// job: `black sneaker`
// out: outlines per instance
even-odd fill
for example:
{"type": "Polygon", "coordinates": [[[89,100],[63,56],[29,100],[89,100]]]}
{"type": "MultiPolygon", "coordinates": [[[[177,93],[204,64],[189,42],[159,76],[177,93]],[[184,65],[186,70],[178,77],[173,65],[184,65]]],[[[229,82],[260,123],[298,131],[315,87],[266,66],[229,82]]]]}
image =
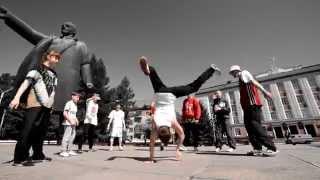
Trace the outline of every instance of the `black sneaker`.
{"type": "Polygon", "coordinates": [[[51,162],[52,160],[52,158],[50,157],[44,156],[46,157],[40,158],[32,158],[32,161],[37,162],[51,162]]]}
{"type": "Polygon", "coordinates": [[[34,166],[34,163],[30,161],[25,161],[23,162],[15,162],[11,165],[14,166],[20,167],[25,166],[34,166]]]}
{"type": "Polygon", "coordinates": [[[162,145],[160,145],[160,151],[163,151],[164,150],[164,146],[162,145]]]}

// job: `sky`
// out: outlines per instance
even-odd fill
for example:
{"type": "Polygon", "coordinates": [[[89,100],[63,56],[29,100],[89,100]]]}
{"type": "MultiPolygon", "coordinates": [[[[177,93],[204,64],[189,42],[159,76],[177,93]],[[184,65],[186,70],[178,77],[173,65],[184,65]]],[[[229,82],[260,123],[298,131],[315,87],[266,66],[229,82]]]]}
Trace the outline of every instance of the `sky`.
{"type": "MultiPolygon", "coordinates": [[[[228,70],[231,65],[237,64],[255,74],[269,69],[272,55],[277,58],[276,65],[280,67],[288,67],[298,65],[306,66],[319,64],[320,50],[320,1],[316,0],[103,0],[54,0],[30,0],[26,1],[10,0],[1,0],[0,4],[5,6],[35,29],[48,35],[52,34],[60,35],[60,24],[66,21],[71,21],[78,26],[78,38],[86,43],[90,51],[103,59],[107,69],[107,73],[111,81],[109,85],[113,87],[117,86],[123,77],[127,76],[135,93],[135,100],[151,100],[153,93],[149,79],[140,70],[138,64],[138,57],[144,55],[150,58],[150,62],[157,70],[163,80],[168,86],[181,85],[192,81],[213,62],[224,71],[221,77],[214,76],[203,85],[204,88],[220,84],[233,79],[228,74],[228,70]]],[[[33,46],[10,29],[0,19],[0,73],[15,73],[19,64],[33,46]]]]}

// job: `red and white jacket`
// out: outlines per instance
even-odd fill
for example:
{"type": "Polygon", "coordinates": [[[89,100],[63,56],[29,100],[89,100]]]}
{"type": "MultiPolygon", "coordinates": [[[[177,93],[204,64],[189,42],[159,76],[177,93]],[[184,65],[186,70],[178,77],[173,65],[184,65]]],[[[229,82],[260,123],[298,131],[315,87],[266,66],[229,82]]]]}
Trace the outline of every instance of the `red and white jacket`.
{"type": "Polygon", "coordinates": [[[191,97],[186,98],[183,102],[182,112],[182,116],[183,120],[191,119],[198,120],[200,119],[201,115],[201,108],[199,100],[196,98],[191,96],[191,97]]]}

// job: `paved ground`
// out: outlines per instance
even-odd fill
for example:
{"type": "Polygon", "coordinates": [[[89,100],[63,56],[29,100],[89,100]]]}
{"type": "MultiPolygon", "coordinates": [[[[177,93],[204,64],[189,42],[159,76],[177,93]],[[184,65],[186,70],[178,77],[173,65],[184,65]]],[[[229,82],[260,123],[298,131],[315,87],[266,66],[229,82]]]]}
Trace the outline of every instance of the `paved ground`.
{"type": "Polygon", "coordinates": [[[145,162],[148,152],[148,147],[126,146],[125,151],[107,151],[108,146],[97,146],[98,151],[94,152],[86,152],[78,156],[64,158],[54,155],[59,151],[59,147],[53,145],[45,146],[46,153],[54,159],[52,162],[39,163],[32,167],[14,167],[6,161],[11,161],[14,144],[0,144],[0,180],[94,180],[99,179],[118,180],[125,179],[130,180],[141,179],[156,180],[158,179],[165,180],[177,179],[182,180],[225,180],[229,179],[240,180],[244,179],[263,180],[267,179],[278,180],[288,179],[292,180],[296,179],[313,180],[320,179],[320,143],[314,143],[310,145],[288,145],[280,144],[278,145],[280,152],[276,157],[254,157],[246,156],[244,153],[250,150],[250,146],[244,146],[240,145],[235,153],[212,153],[213,147],[201,147],[199,152],[195,153],[191,151],[183,152],[183,161],[179,162],[174,160],[174,147],[167,147],[165,151],[159,151],[158,147],[156,154],[158,162],[154,164],[149,164],[145,162]]]}

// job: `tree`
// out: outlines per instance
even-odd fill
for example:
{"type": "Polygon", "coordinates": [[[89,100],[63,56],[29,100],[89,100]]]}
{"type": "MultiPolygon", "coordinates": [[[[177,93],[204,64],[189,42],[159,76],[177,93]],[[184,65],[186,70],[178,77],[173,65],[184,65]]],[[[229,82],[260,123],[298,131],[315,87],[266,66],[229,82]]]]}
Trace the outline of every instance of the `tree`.
{"type": "Polygon", "coordinates": [[[134,103],[133,99],[135,95],[132,88],[130,87],[130,83],[129,79],[125,76],[122,80],[121,82],[116,89],[116,97],[120,104],[122,104],[124,111],[126,112],[130,106],[133,106],[135,102],[134,103]]]}
{"type": "Polygon", "coordinates": [[[102,91],[102,90],[109,82],[109,78],[107,75],[107,69],[104,63],[102,58],[99,58],[99,59],[94,55],[96,54],[91,54],[90,56],[91,62],[90,60],[91,70],[93,72],[91,72],[93,80],[94,85],[96,89],[102,91]]]}

